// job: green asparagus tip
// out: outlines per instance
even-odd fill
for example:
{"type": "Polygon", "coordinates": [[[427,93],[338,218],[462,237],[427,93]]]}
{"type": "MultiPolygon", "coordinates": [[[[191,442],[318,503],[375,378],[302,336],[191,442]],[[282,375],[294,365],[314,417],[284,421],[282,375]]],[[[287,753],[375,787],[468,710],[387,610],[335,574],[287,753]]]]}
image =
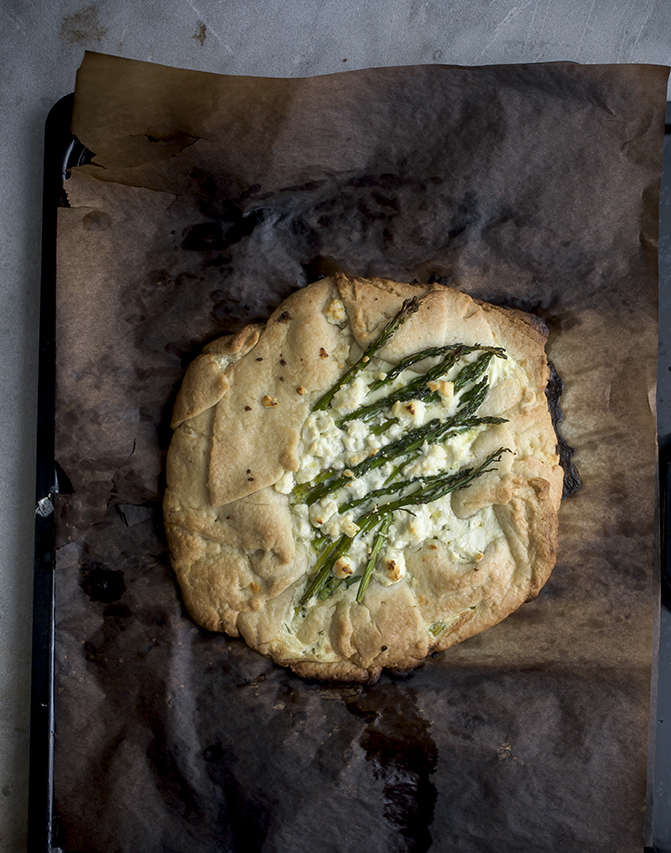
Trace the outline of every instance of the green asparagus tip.
{"type": "Polygon", "coordinates": [[[368,347],[359,360],[348,369],[332,387],[312,406],[312,411],[324,410],[328,408],[337,391],[352,382],[377,351],[383,348],[409,316],[417,312],[419,308],[419,301],[416,296],[405,301],[399,311],[385,327],[377,339],[368,347]]]}

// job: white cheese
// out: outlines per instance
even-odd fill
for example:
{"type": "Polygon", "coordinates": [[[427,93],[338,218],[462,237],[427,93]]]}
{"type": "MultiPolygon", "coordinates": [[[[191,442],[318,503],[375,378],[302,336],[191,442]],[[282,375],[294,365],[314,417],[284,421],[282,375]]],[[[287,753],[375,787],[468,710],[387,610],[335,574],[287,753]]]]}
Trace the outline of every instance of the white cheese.
{"type": "Polygon", "coordinates": [[[409,401],[397,401],[392,408],[392,415],[400,419],[401,423],[414,427],[422,426],[425,422],[425,418],[427,407],[423,401],[419,400],[411,400],[409,401]]]}
{"type": "Polygon", "coordinates": [[[342,579],[350,576],[353,574],[354,570],[353,564],[350,556],[345,555],[340,557],[339,557],[334,566],[333,574],[337,577],[342,579]]]}
{"type": "Polygon", "coordinates": [[[324,500],[316,503],[309,508],[309,516],[311,523],[317,527],[321,527],[338,512],[338,503],[332,498],[328,497],[324,500]]]}
{"type": "Polygon", "coordinates": [[[314,536],[314,530],[309,520],[308,513],[308,506],[300,504],[294,506],[292,510],[294,526],[295,531],[300,538],[311,540],[314,536]]]}
{"type": "Polygon", "coordinates": [[[295,475],[295,479],[298,484],[308,483],[317,476],[322,470],[317,459],[306,454],[301,460],[301,466],[295,475]]]}
{"type": "Polygon", "coordinates": [[[341,414],[351,412],[358,408],[363,402],[366,397],[368,389],[368,385],[361,376],[357,376],[354,380],[343,387],[334,395],[332,403],[332,408],[341,414]]]}
{"type": "Polygon", "coordinates": [[[217,365],[221,370],[225,370],[230,364],[237,360],[239,360],[231,355],[225,354],[211,354],[210,357],[217,365]]]}
{"type": "Polygon", "coordinates": [[[295,484],[294,474],[287,470],[280,478],[274,486],[275,490],[283,494],[290,494],[295,484]]]}
{"type": "Polygon", "coordinates": [[[402,470],[405,477],[430,476],[448,470],[448,456],[444,447],[439,444],[424,445],[421,455],[402,470]]]}
{"type": "Polygon", "coordinates": [[[444,403],[451,404],[455,395],[454,388],[454,383],[444,379],[432,381],[426,383],[430,390],[438,392],[444,403]]]}
{"type": "Polygon", "coordinates": [[[359,532],[360,528],[354,521],[351,517],[346,516],[343,521],[341,527],[342,531],[349,537],[353,537],[359,532]]]}
{"type": "MultiPolygon", "coordinates": [[[[330,411],[312,412],[305,422],[299,447],[300,467],[293,477],[285,475],[275,487],[287,495],[293,483],[307,483],[328,469],[352,475],[338,491],[309,507],[299,504],[291,507],[296,535],[310,542],[319,533],[334,542],[344,534],[353,538],[346,555],[339,559],[333,569],[334,577],[360,577],[369,559],[377,531],[359,535],[357,519],[373,506],[371,502],[340,513],[338,508],[383,487],[387,479],[397,468],[399,460],[390,461],[358,477],[351,471],[358,463],[407,432],[437,418],[441,420],[451,416],[458,408],[460,399],[473,382],[455,395],[453,381],[465,364],[475,360],[480,353],[472,353],[434,383],[439,399],[430,403],[420,400],[397,402],[369,420],[351,420],[337,427],[336,419],[405,386],[420,374],[407,369],[391,383],[369,394],[368,388],[393,366],[376,358],[353,381],[335,393],[330,411]],[[392,416],[399,420],[376,436],[371,427],[385,423],[392,416]]],[[[487,507],[469,519],[459,519],[453,512],[449,494],[430,504],[413,506],[395,513],[373,573],[374,581],[387,585],[400,582],[407,575],[406,554],[421,549],[426,541],[440,541],[455,564],[478,562],[489,543],[503,534],[491,507],[487,507]]],[[[428,477],[444,472],[451,473],[474,463],[472,446],[482,428],[475,428],[435,444],[425,444],[417,457],[401,468],[401,478],[428,477]]],[[[524,381],[523,369],[510,359],[493,358],[487,373],[492,390],[511,377],[524,381]]],[[[357,583],[348,586],[340,585],[338,594],[356,595],[357,583]]],[[[396,497],[392,493],[375,498],[375,505],[380,506],[396,497]]],[[[312,606],[331,606],[329,598],[312,606]]],[[[357,357],[354,345],[350,354],[350,362],[357,357]]],[[[334,319],[339,316],[336,305],[331,313],[334,319]]]]}
{"type": "Polygon", "coordinates": [[[335,540],[339,538],[341,534],[341,526],[343,519],[339,514],[329,519],[323,527],[323,532],[332,539],[335,540]]]}
{"type": "Polygon", "coordinates": [[[379,582],[386,586],[397,583],[402,580],[406,573],[406,564],[404,551],[390,549],[383,552],[378,558],[375,571],[374,576],[379,582]]]}
{"type": "Polygon", "coordinates": [[[310,414],[303,427],[301,441],[299,448],[300,467],[296,475],[296,482],[301,483],[309,482],[323,470],[330,467],[343,468],[343,455],[345,448],[343,442],[343,433],[336,425],[334,419],[328,412],[318,411],[310,414]]]}
{"type": "Polygon", "coordinates": [[[346,427],[348,437],[354,440],[361,441],[367,438],[370,433],[370,428],[363,420],[353,420],[348,423],[346,427]]]}
{"type": "Polygon", "coordinates": [[[344,302],[340,299],[334,298],[330,303],[326,311],[326,318],[329,323],[333,325],[339,325],[343,323],[348,319],[344,302]]]}

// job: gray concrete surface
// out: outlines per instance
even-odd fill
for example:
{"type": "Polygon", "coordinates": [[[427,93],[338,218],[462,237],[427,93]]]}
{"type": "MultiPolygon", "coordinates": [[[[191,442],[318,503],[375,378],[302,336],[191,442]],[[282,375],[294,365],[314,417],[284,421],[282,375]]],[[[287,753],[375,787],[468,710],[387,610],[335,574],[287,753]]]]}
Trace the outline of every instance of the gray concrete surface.
{"type": "MultiPolygon", "coordinates": [[[[373,66],[422,63],[479,64],[572,60],[586,63],[627,62],[671,64],[671,4],[666,0],[325,0],[98,0],[0,0],[0,187],[3,203],[0,213],[0,344],[0,481],[3,490],[0,505],[0,852],[25,851],[29,713],[32,544],[43,133],[44,122],[51,105],[74,88],[75,74],[86,49],[165,64],[222,73],[282,76],[305,76],[373,66]]],[[[659,850],[671,850],[671,689],[661,691],[657,730],[666,758],[658,763],[656,841],[659,850]]],[[[660,433],[671,433],[671,379],[668,331],[670,296],[665,288],[660,393],[660,433]]],[[[662,614],[662,651],[667,660],[671,655],[671,617],[662,614]]],[[[668,232],[663,247],[671,259],[668,232]]]]}

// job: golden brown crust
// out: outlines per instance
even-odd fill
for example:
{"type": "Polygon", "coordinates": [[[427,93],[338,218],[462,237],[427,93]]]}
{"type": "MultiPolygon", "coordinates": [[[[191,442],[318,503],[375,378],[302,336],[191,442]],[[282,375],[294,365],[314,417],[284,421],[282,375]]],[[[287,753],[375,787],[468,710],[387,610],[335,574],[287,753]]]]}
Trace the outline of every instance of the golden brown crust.
{"type": "Polygon", "coordinates": [[[256,345],[263,327],[257,324],[246,327],[239,333],[217,339],[205,347],[202,355],[198,356],[187,371],[174,406],[171,426],[174,430],[183,422],[197,416],[206,410],[216,405],[230,387],[227,365],[231,365],[241,358],[256,345]]]}
{"type": "Polygon", "coordinates": [[[350,278],[339,274],[293,294],[272,316],[264,329],[256,326],[210,344],[188,369],[172,418],[175,432],[168,456],[164,510],[171,557],[190,614],[203,627],[242,636],[253,647],[305,677],[358,682],[373,682],[384,667],[402,671],[417,666],[432,649],[443,650],[498,623],[542,588],[554,566],[562,475],[544,393],[548,377],[544,330],[525,314],[482,303],[444,285],[412,285],[384,280],[350,278]],[[503,346],[517,367],[495,384],[478,414],[504,416],[508,423],[487,427],[469,445],[473,464],[479,464],[500,446],[511,448],[496,467],[450,497],[453,519],[477,526],[487,521],[487,545],[476,560],[455,554],[450,545],[435,538],[406,549],[407,574],[398,583],[371,582],[362,603],[341,589],[293,618],[314,559],[309,545],[296,534],[289,497],[274,488],[282,476],[300,468],[300,434],[313,402],[344,373],[350,345],[354,357],[374,339],[408,296],[420,297],[420,309],[407,320],[379,355],[391,364],[425,347],[456,343],[503,346]],[[335,304],[345,308],[339,324],[329,314],[335,304]]]}
{"type": "Polygon", "coordinates": [[[338,346],[338,329],[326,321],[324,307],[337,295],[331,280],[325,280],[289,297],[272,315],[252,354],[235,363],[229,373],[230,388],[224,405],[217,407],[212,435],[209,481],[211,501],[216,506],[227,504],[275,483],[284,472],[298,468],[297,450],[300,428],[308,414],[310,392],[333,384],[341,371],[332,351],[338,346]]]}

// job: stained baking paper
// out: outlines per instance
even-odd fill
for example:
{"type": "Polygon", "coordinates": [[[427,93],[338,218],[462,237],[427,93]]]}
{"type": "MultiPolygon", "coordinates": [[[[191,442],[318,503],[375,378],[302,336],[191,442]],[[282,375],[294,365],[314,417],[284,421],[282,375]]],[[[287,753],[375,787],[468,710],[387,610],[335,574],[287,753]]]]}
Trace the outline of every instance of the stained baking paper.
{"type": "Polygon", "coordinates": [[[238,78],[204,74],[87,53],[77,84],[73,131],[94,155],[91,164],[72,171],[58,225],[57,456],[65,486],[58,498],[55,804],[58,846],[73,853],[349,850],[480,853],[590,851],[635,852],[643,847],[654,599],[655,519],[656,225],[667,69],[653,66],[584,66],[565,64],[461,68],[436,66],[373,69],[307,79],[238,78]],[[333,270],[412,281],[439,277],[479,298],[535,312],[549,325],[548,354],[565,383],[562,432],[573,448],[584,487],[561,506],[558,563],[543,593],[498,626],[432,659],[407,677],[384,675],[374,687],[327,686],[302,680],[246,648],[243,642],[197,628],[184,611],[169,561],[160,510],[171,407],[186,366],[207,341],[267,315],[289,292],[333,270]]]}

